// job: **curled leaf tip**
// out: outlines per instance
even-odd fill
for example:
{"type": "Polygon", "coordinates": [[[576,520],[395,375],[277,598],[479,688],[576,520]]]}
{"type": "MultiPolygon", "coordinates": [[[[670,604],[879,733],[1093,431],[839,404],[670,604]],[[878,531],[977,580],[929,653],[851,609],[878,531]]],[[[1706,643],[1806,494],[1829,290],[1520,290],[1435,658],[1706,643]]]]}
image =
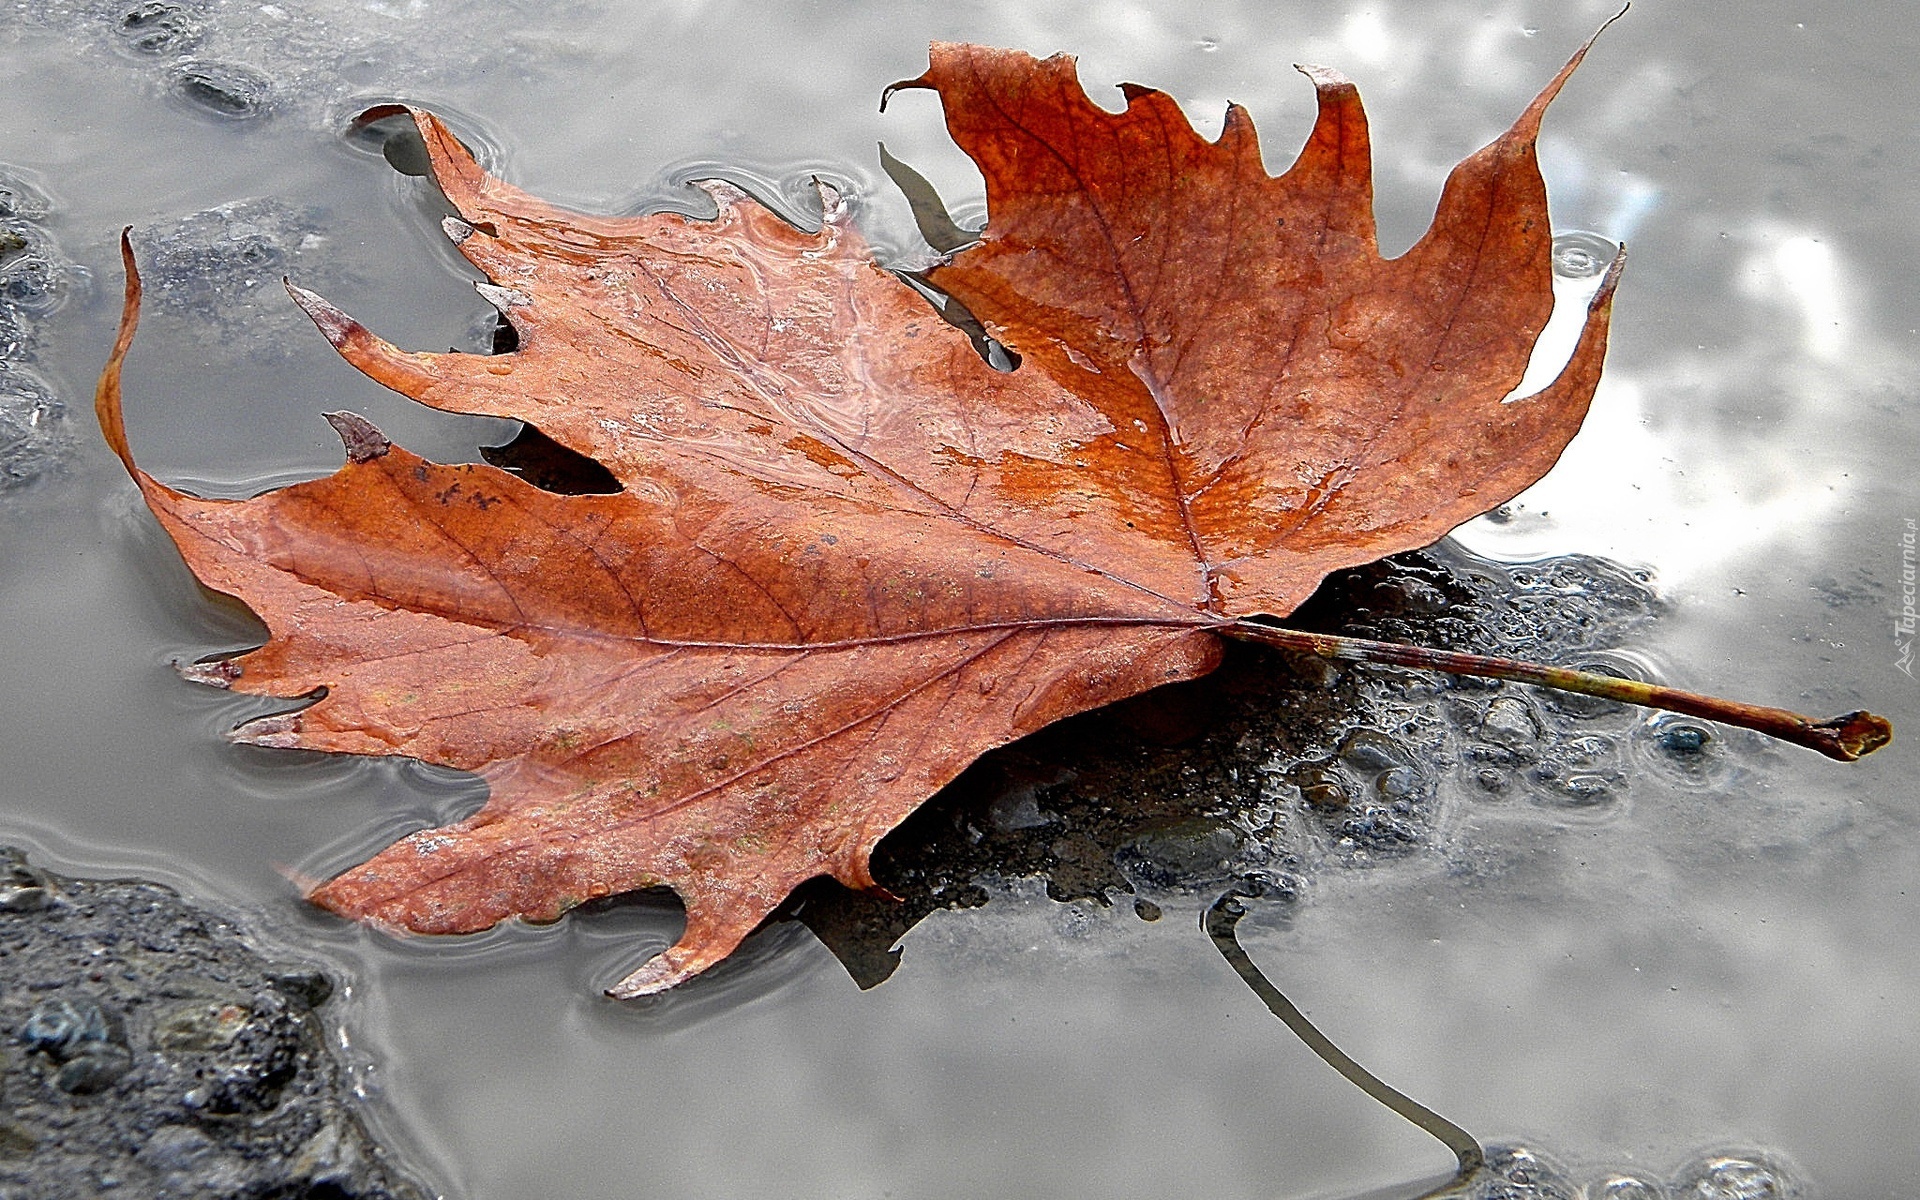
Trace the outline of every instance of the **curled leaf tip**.
{"type": "Polygon", "coordinates": [[[236,660],[230,657],[191,663],[176,663],[176,670],[184,680],[223,689],[230,689],[234,681],[242,676],[242,668],[236,660]]]}
{"type": "Polygon", "coordinates": [[[888,85],[883,89],[879,104],[879,111],[884,114],[892,97],[898,91],[930,88],[931,86],[923,76],[915,79],[897,81],[888,85]]]}
{"type": "Polygon", "coordinates": [[[115,343],[96,385],[95,412],[105,440],[137,481],[143,477],[133,460],[126,434],[121,397],[121,376],[124,359],[129,351],[137,328],[142,297],[142,285],[131,240],[132,225],[127,225],[121,231],[120,248],[125,276],[123,307],[115,343]]]}
{"type": "Polygon", "coordinates": [[[488,283],[478,282],[474,284],[476,291],[502,314],[506,314],[514,307],[529,307],[533,301],[525,292],[488,283]]]}
{"type": "Polygon", "coordinates": [[[362,464],[384,456],[390,451],[391,444],[381,431],[359,414],[346,411],[337,411],[322,414],[342,439],[349,461],[355,464],[362,464]]]}
{"type": "Polygon", "coordinates": [[[315,293],[283,280],[290,295],[334,346],[338,348],[349,342],[356,333],[365,333],[364,328],[355,320],[315,293]]]}
{"type": "Polygon", "coordinates": [[[410,106],[400,103],[389,102],[371,106],[361,111],[347,125],[348,132],[356,131],[383,119],[404,114],[411,115],[414,111],[410,106]]]}
{"type": "Polygon", "coordinates": [[[274,748],[298,748],[299,714],[295,712],[271,714],[241,723],[226,735],[231,743],[274,748]]]}
{"type": "Polygon", "coordinates": [[[608,989],[605,994],[614,999],[633,999],[665,992],[691,976],[692,972],[677,967],[671,962],[669,953],[662,953],[650,959],[639,968],[608,989]]]}
{"type": "Polygon", "coordinates": [[[273,870],[295,887],[303,899],[311,897],[313,893],[323,886],[325,881],[304,872],[284,862],[275,861],[270,864],[273,870]]]}
{"type": "Polygon", "coordinates": [[[1513,128],[1523,133],[1529,139],[1537,133],[1541,117],[1549,104],[1553,101],[1606,29],[1626,14],[1628,7],[1624,6],[1611,16],[1575,50],[1558,73],[1536,96],[1513,128]]]}
{"type": "Polygon", "coordinates": [[[852,213],[852,206],[838,187],[819,176],[814,176],[811,181],[821,203],[823,228],[829,226],[846,226],[850,224],[852,213]]]}
{"type": "Polygon", "coordinates": [[[1353,86],[1353,81],[1342,72],[1334,68],[1308,63],[1294,63],[1294,69],[1306,77],[1318,88],[1328,88],[1353,86]]]}
{"type": "Polygon", "coordinates": [[[284,280],[288,293],[313,321],[343,358],[375,380],[403,394],[416,398],[440,382],[440,375],[432,360],[434,356],[403,352],[376,336],[362,324],[317,294],[284,280]]]}

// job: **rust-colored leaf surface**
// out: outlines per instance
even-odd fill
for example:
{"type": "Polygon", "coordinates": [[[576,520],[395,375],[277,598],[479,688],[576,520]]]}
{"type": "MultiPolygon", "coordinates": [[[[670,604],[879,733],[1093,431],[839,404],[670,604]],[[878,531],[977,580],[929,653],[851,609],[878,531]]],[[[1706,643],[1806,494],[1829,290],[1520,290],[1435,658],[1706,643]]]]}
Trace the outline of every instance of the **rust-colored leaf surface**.
{"type": "Polygon", "coordinates": [[[1288,614],[1328,571],[1427,543],[1538,479],[1577,430],[1599,375],[1616,268],[1597,293],[1572,361],[1545,392],[1508,402],[1551,306],[1549,227],[1533,138],[1571,62],[1503,136],[1454,170],[1431,230],[1406,256],[1383,261],[1374,244],[1367,123],[1351,82],[1311,69],[1320,117],[1295,166],[1277,179],[1265,173],[1247,114],[1231,108],[1219,140],[1202,140],[1165,94],[1131,86],[1119,115],[1090,103],[1068,58],[939,44],[917,86],[938,91],[953,135],[985,172],[991,218],[982,240],[930,274],[1024,360],[1019,371],[998,373],[908,285],[879,267],[831,190],[818,232],[798,230],[726,185],[708,185],[718,216],[606,218],[559,210],[485,173],[435,116],[414,112],[439,184],[461,216],[446,226],[518,333],[517,350],[497,357],[400,351],[310,292],[294,294],[346,360],[388,387],[438,409],[519,418],[610,471],[617,494],[554,495],[492,466],[440,466],[405,452],[356,415],[334,414],[349,460],[336,474],[241,501],[196,499],[134,468],[119,416],[119,369],[137,317],[138,276],[99,396],[104,429],[199,579],[248,603],[272,631],[263,648],[188,674],[251,694],[319,700],[236,729],[242,743],[421,759],[482,774],[492,795],[472,818],[412,835],[313,891],[316,904],[385,926],[434,933],[480,930],[510,916],[545,921],[592,897],[666,884],[686,901],[685,936],[613,989],[625,997],[669,988],[721,960],[801,882],[825,874],[863,888],[876,841],[979,754],[1053,721],[1214,667],[1220,631],[1241,617],[1288,614]]]}

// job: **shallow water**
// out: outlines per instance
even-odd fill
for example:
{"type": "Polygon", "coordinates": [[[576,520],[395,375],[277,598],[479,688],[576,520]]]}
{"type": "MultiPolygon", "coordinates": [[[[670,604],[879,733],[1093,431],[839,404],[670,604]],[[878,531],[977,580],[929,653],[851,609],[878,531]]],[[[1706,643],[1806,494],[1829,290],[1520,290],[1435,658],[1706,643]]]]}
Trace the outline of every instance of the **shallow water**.
{"type": "MultiPolygon", "coordinates": [[[[249,643],[251,621],[196,589],[83,415],[118,305],[117,231],[128,223],[179,283],[153,292],[127,378],[130,433],[144,466],[167,480],[229,495],[333,469],[341,452],[319,411],[349,406],[429,458],[466,459],[505,426],[410,407],[341,365],[276,286],[289,273],[406,347],[478,346],[488,318],[423,189],[341,135],[367,102],[402,97],[448,112],[498,171],[542,196],[603,211],[687,203],[684,179],[719,173],[804,211],[813,174],[849,187],[883,252],[914,248],[912,220],[877,168],[875,140],[929,176],[965,219],[983,212],[978,183],[920,92],[876,112],[880,87],[921,71],[931,37],[1076,51],[1090,88],[1130,78],[1165,88],[1211,133],[1228,98],[1249,106],[1279,170],[1311,121],[1312,89],[1288,64],[1324,61],[1358,78],[1373,121],[1384,245],[1404,248],[1425,224],[1445,170],[1503,126],[1611,6],[1585,3],[751,5],[711,3],[509,5],[398,0],[193,4],[199,61],[251,65],[268,83],[262,110],[238,119],[179,93],[173,53],[138,50],[117,28],[118,6],[76,0],[0,14],[0,162],[28,171],[53,202],[36,225],[68,264],[18,356],[66,401],[59,466],[0,493],[0,727],[8,731],[0,833],[68,873],[145,872],[288,928],[348,970],[368,1085],[436,1185],[454,1196],[1358,1196],[1442,1174],[1446,1152],[1329,1073],[1260,1008],[1196,928],[1205,897],[1166,897],[1160,922],[1006,881],[982,909],[936,914],[906,935],[901,969],[867,992],[799,925],[776,925],[712,978],[652,1004],[616,1006],[596,992],[676,934],[671,910],[633,905],[458,941],[395,943],[305,911],[280,871],[319,876],[479,801],[478,785],[442,770],[226,747],[218,735],[261,705],[178,681],[168,663],[249,643]]],[[[1906,1197],[1919,1173],[1920,835],[1913,800],[1916,683],[1894,666],[1904,523],[1916,517],[1916,234],[1920,34],[1902,4],[1704,6],[1650,1],[1612,28],[1549,115],[1542,147],[1558,227],[1631,242],[1609,366],[1589,424],[1548,480],[1462,539],[1489,555],[1601,554],[1650,571],[1664,603],[1630,648],[1667,682],[1824,713],[1865,706],[1894,718],[1903,740],[1854,767],[1747,742],[1724,774],[1697,781],[1636,759],[1630,799],[1595,812],[1458,801],[1428,847],[1366,870],[1319,869],[1290,917],[1258,908],[1242,929],[1250,953],[1336,1041],[1382,1076],[1485,1138],[1524,1142],[1595,1188],[1612,1168],[1668,1181],[1701,1154],[1770,1155],[1809,1195],[1906,1197]]]]}

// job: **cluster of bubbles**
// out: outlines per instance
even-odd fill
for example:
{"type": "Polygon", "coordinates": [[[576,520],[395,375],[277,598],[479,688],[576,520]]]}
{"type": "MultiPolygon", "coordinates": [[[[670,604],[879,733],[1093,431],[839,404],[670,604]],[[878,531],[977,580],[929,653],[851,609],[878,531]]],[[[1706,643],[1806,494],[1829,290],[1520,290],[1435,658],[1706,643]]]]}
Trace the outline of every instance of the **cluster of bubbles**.
{"type": "MultiPolygon", "coordinates": [[[[1632,779],[1644,774],[1697,789],[1722,788],[1734,768],[1722,735],[1702,722],[1582,695],[1547,692],[1486,679],[1421,672],[1367,672],[1347,712],[1357,717],[1327,750],[1302,756],[1281,744],[1264,769],[1285,803],[1291,801],[1335,861],[1356,866],[1432,847],[1447,816],[1461,805],[1562,820],[1615,812],[1632,779]]],[[[1427,551],[1336,574],[1295,620],[1341,634],[1567,666],[1590,672],[1645,680],[1655,672],[1632,652],[1620,648],[1659,608],[1646,574],[1582,555],[1507,566],[1444,543],[1427,551]]]]}
{"type": "Polygon", "coordinates": [[[1603,1169],[1575,1174],[1525,1145],[1489,1146],[1486,1166],[1469,1186],[1466,1200],[1792,1200],[1805,1194],[1800,1181],[1778,1155],[1752,1150],[1712,1150],[1695,1155],[1668,1176],[1636,1170],[1603,1169]]]}
{"type": "Polygon", "coordinates": [[[214,116],[230,119],[249,119],[268,111],[274,91],[266,74],[244,63],[197,55],[208,35],[204,11],[172,0],[143,0],[119,10],[111,24],[123,50],[132,55],[163,62],[169,92],[183,102],[214,116]]]}
{"type": "Polygon", "coordinates": [[[26,172],[0,163],[0,493],[21,487],[47,475],[59,463],[69,443],[63,404],[47,381],[32,369],[41,324],[65,303],[80,273],[62,254],[44,225],[53,206],[47,192],[32,181],[26,172]]]}
{"type": "MultiPolygon", "coordinates": [[[[1336,668],[1315,658],[1230,646],[1226,662],[1207,679],[1165,689],[1063,723],[985,759],[882,843],[875,864],[885,886],[907,903],[869,910],[848,897],[815,898],[800,916],[843,957],[866,938],[871,960],[928,911],[986,903],[981,879],[1038,876],[1054,900],[1128,901],[1142,919],[1155,920],[1167,905],[1227,890],[1277,901],[1280,919],[1323,869],[1367,868],[1445,851],[1445,835],[1454,822],[1478,813],[1557,824],[1617,813],[1634,779],[1719,792],[1735,769],[1737,738],[1697,720],[1579,696],[1545,695],[1515,684],[1413,671],[1336,668]]],[[[1335,574],[1293,619],[1301,628],[1643,676],[1653,672],[1621,647],[1658,608],[1646,577],[1612,563],[1578,556],[1518,565],[1499,564],[1445,544],[1335,574]]]]}

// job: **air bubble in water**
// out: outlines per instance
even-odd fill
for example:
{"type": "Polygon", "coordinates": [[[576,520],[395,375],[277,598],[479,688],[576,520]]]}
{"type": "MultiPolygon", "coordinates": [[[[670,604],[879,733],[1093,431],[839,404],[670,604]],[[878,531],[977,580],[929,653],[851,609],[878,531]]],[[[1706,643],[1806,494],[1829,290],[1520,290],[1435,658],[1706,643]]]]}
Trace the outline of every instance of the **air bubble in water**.
{"type": "Polygon", "coordinates": [[[1472,1200],[1575,1200],[1578,1192],[1558,1167],[1527,1147],[1492,1145],[1486,1148],[1486,1164],[1468,1194],[1472,1200]]]}
{"type": "Polygon", "coordinates": [[[0,367],[0,492],[26,484],[48,473],[58,462],[66,444],[63,406],[50,387],[36,375],[17,367],[0,367]]]}
{"type": "Polygon", "coordinates": [[[176,94],[201,110],[229,119],[248,119],[259,115],[268,108],[272,85],[265,75],[243,64],[205,60],[188,60],[176,65],[171,74],[170,85],[176,94]]]}
{"type": "Polygon", "coordinates": [[[1619,250],[1616,244],[1598,234],[1584,231],[1574,231],[1555,236],[1552,249],[1552,265],[1555,276],[1564,279],[1586,279],[1594,277],[1605,271],[1619,250]]]}
{"type": "Polygon", "coordinates": [[[1662,1200],[1667,1194],[1660,1185],[1629,1174],[1611,1173],[1586,1188],[1584,1195],[1590,1200],[1662,1200]]]}
{"type": "Polygon", "coordinates": [[[52,206],[45,192],[35,184],[26,179],[19,168],[0,164],[0,218],[33,221],[45,216],[52,206]]]}
{"type": "Polygon", "coordinates": [[[1685,1200],[1787,1200],[1799,1193],[1784,1169],[1755,1156],[1742,1155],[1710,1155],[1692,1164],[1677,1177],[1674,1193],[1685,1200]]]}
{"type": "Polygon", "coordinates": [[[1688,722],[1674,721],[1665,724],[1656,735],[1659,745],[1665,752],[1678,758],[1687,758],[1699,755],[1703,752],[1711,734],[1704,728],[1688,722]]]}
{"type": "Polygon", "coordinates": [[[8,306],[0,305],[0,365],[21,357],[28,348],[30,335],[19,314],[8,306]]]}
{"type": "Polygon", "coordinates": [[[181,5],[164,0],[145,0],[122,11],[118,23],[118,32],[130,49],[145,54],[155,55],[176,54],[193,48],[202,40],[203,34],[199,19],[181,5]]]}

